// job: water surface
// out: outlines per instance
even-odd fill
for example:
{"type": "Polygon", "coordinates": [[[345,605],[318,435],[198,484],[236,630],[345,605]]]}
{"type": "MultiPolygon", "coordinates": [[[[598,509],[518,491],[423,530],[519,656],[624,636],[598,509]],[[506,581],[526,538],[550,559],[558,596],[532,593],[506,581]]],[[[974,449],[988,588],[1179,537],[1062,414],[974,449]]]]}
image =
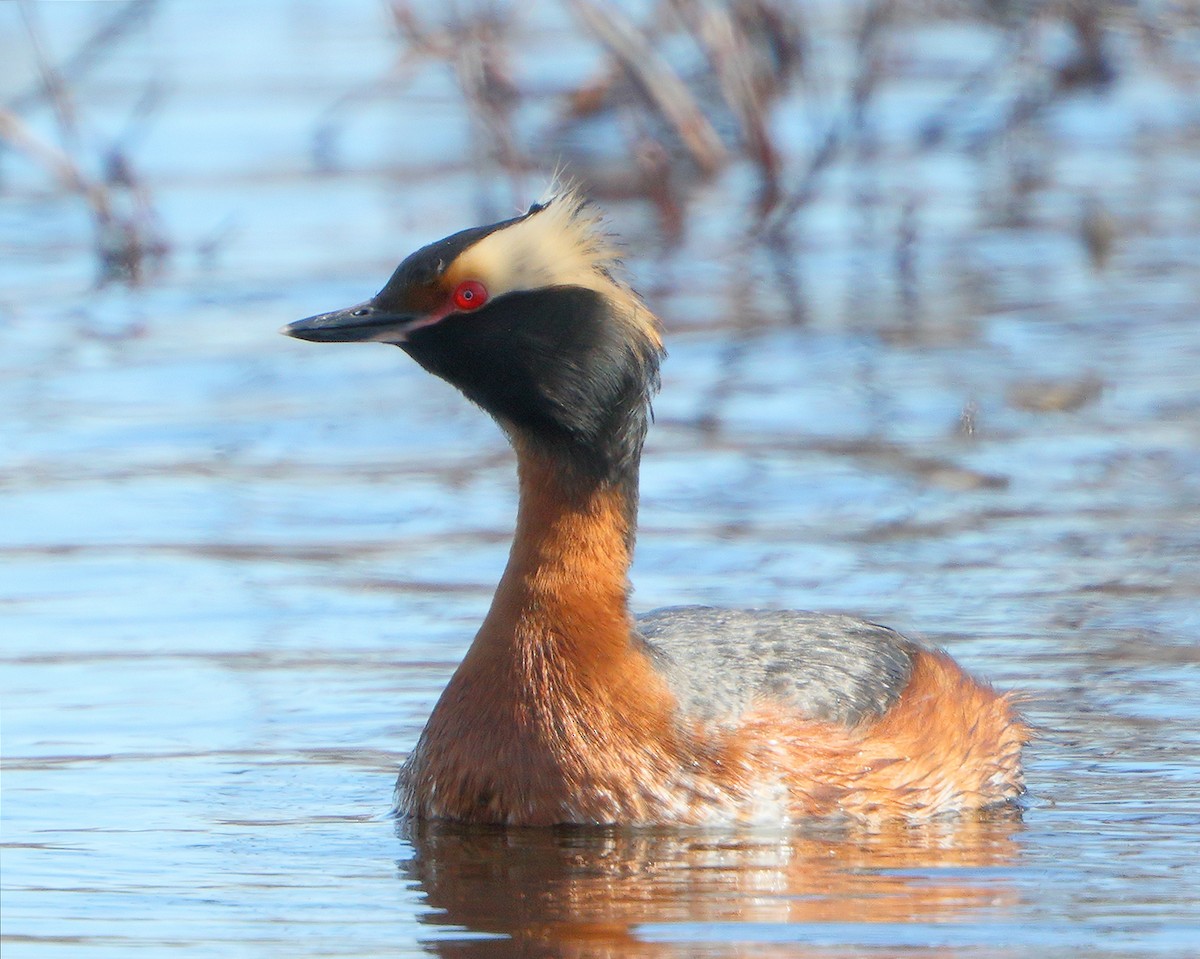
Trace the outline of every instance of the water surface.
{"type": "MultiPolygon", "coordinates": [[[[415,246],[534,198],[544,178],[530,173],[523,197],[504,175],[478,171],[468,114],[446,67],[422,62],[406,87],[346,104],[341,98],[388,75],[401,49],[374,3],[154,4],[73,84],[87,149],[135,128],[128,150],[154,199],[172,254],[141,286],[97,285],[91,229],[83,206],[17,155],[0,158],[0,395],[6,412],[0,449],[0,667],[3,677],[3,937],[5,957],[185,955],[392,956],[1191,956],[1200,932],[1200,324],[1200,136],[1187,78],[1196,76],[1195,42],[1143,50],[1126,20],[1113,27],[1123,72],[1109,89],[1064,98],[1005,149],[973,155],[962,143],[1001,113],[1009,88],[997,85],[945,143],[919,151],[912,136],[996,45],[986,24],[896,28],[874,117],[876,147],[836,162],[781,253],[749,240],[754,174],[741,164],[687,193],[686,230],[669,243],[650,204],[609,200],[639,286],[666,323],[670,354],[644,466],[636,607],[697,603],[852,611],[945,645],[971,670],[1024,693],[1041,736],[1028,755],[1029,798],[1021,815],[861,832],[819,826],[795,832],[403,829],[387,816],[394,774],[485,611],[506,555],[515,500],[511,455],[488,420],[391,348],[297,344],[274,333],[284,321],[360,300],[415,246]],[[1099,197],[1117,235],[1103,267],[1089,257],[1081,229],[1099,197]],[[1027,159],[1040,177],[1029,195],[1011,187],[1027,159]],[[314,144],[340,108],[327,151],[314,144]]],[[[798,169],[839,91],[854,7],[814,5],[816,84],[779,109],[778,127],[798,169]]],[[[535,8],[515,26],[530,52],[513,69],[528,89],[563,90],[587,77],[600,58],[557,7],[535,8]]],[[[66,59],[116,4],[39,4],[51,54],[66,59]]],[[[3,5],[3,102],[33,88],[35,72],[15,5],[3,5]]],[[[548,141],[555,101],[532,97],[519,120],[548,141]]],[[[35,105],[23,115],[44,137],[56,137],[51,112],[35,105]]]]}

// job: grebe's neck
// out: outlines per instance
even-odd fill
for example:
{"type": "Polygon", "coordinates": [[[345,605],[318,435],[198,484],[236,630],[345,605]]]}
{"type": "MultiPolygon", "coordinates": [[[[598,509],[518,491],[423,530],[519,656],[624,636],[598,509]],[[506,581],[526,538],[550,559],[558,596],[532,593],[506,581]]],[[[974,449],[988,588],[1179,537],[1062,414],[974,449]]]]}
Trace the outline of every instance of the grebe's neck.
{"type": "Polygon", "coordinates": [[[514,540],[507,565],[490,610],[475,641],[472,653],[556,661],[582,671],[611,667],[629,654],[631,630],[628,571],[631,562],[637,509],[637,456],[614,479],[593,479],[519,438],[513,441],[518,456],[519,506],[514,540]]]}
{"type": "Polygon", "coordinates": [[[653,822],[665,771],[676,766],[675,701],[634,632],[627,606],[636,477],[621,469],[622,482],[584,481],[560,459],[515,441],[519,459],[520,502],[516,534],[506,569],[484,623],[436,706],[398,784],[398,807],[415,815],[475,821],[545,825],[566,822],[653,822]]]}

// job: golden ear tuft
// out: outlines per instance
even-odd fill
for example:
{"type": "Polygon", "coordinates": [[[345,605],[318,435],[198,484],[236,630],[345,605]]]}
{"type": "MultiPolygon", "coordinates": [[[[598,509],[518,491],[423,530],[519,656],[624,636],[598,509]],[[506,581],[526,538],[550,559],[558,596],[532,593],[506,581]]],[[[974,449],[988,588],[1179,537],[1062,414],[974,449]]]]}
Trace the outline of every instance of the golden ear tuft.
{"type": "Polygon", "coordinates": [[[557,286],[578,286],[596,291],[606,297],[613,307],[614,317],[661,347],[658,322],[624,280],[619,247],[605,227],[601,213],[576,189],[566,186],[532,206],[524,217],[488,235],[464,251],[446,271],[445,282],[452,287],[465,280],[482,281],[493,300],[507,293],[536,290],[557,286]]]}

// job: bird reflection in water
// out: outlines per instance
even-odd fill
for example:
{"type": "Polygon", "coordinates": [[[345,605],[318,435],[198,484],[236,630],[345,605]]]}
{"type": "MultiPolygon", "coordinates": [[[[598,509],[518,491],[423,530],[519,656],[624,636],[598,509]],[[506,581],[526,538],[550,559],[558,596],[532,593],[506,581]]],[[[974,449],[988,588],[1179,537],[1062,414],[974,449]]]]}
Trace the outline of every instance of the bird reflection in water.
{"type": "Polygon", "coordinates": [[[819,946],[805,924],[911,924],[999,920],[1019,897],[1005,877],[1018,855],[1020,813],[1011,810],[920,824],[895,822],[873,830],[845,829],[828,824],[792,831],[635,830],[614,828],[511,829],[411,821],[398,825],[413,852],[400,862],[401,878],[416,883],[430,909],[422,920],[436,929],[423,944],[436,956],[489,959],[522,956],[591,959],[743,954],[735,944],[753,943],[754,957],[829,955],[830,934],[821,934],[819,946]],[[720,943],[703,943],[700,923],[741,924],[744,929],[725,930],[720,943]],[[679,927],[683,941],[657,941],[671,934],[643,937],[639,928],[653,924],[679,927]],[[768,943],[751,924],[772,924],[768,943]]]}

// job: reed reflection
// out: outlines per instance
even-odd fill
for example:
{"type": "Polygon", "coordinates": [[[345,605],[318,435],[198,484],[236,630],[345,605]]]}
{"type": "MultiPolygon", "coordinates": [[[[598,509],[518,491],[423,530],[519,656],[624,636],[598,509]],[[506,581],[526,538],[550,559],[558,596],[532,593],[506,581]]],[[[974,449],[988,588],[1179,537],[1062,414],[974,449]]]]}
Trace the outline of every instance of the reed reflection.
{"type": "MultiPolygon", "coordinates": [[[[403,824],[400,830],[414,850],[400,865],[402,878],[417,882],[431,909],[422,921],[439,928],[424,944],[438,956],[666,957],[697,954],[698,943],[642,942],[636,927],[649,923],[914,923],[986,920],[1016,904],[1019,895],[999,870],[1011,866],[1018,857],[1019,816],[1013,815],[913,826],[900,823],[872,833],[824,827],[797,832],[640,831],[613,829],[504,830],[435,823],[403,824]],[[472,939],[481,933],[508,938],[472,939]]],[[[755,956],[806,955],[801,934],[783,947],[755,946],[755,956]]],[[[701,946],[702,954],[714,954],[711,946],[701,946]]],[[[830,956],[826,941],[819,955],[830,956]]]]}

